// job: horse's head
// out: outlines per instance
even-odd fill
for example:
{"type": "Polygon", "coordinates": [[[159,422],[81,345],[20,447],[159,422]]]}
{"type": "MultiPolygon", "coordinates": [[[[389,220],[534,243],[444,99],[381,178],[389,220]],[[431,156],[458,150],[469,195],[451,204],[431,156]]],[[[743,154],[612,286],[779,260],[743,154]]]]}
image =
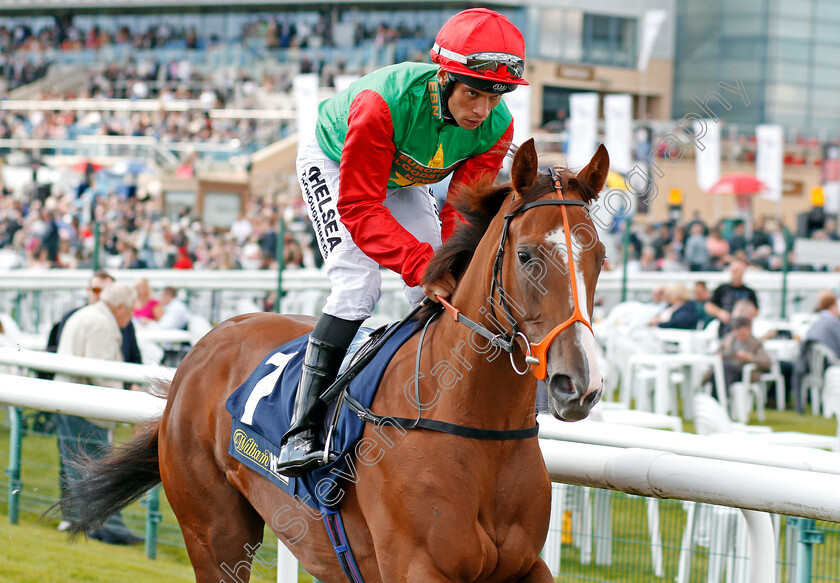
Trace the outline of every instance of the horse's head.
{"type": "Polygon", "coordinates": [[[510,300],[510,313],[529,342],[527,360],[533,373],[547,384],[549,406],[554,416],[565,421],[585,418],[602,394],[602,376],[597,364],[594,335],[591,325],[595,288],[605,256],[605,251],[585,205],[596,199],[605,182],[609,165],[609,157],[603,145],[599,147],[589,164],[576,175],[568,170],[552,170],[551,175],[539,174],[537,155],[532,139],[518,149],[511,169],[513,193],[505,210],[506,225],[503,229],[503,250],[509,258],[501,263],[502,273],[497,277],[510,300]]]}
{"type": "MultiPolygon", "coordinates": [[[[423,284],[438,280],[449,271],[460,281],[450,304],[445,304],[449,313],[459,321],[464,314],[480,321],[467,324],[477,333],[511,353],[511,361],[519,374],[528,373],[518,349],[525,351],[525,359],[535,376],[547,383],[550,408],[556,417],[566,420],[582,420],[601,396],[602,377],[597,365],[591,319],[595,287],[606,254],[585,205],[596,199],[606,180],[609,163],[606,149],[601,145],[589,164],[578,173],[552,170],[553,176],[540,174],[533,139],[520,146],[512,164],[512,184],[494,187],[480,184],[460,192],[455,204],[466,221],[441,247],[426,268],[423,284]]],[[[420,321],[431,319],[438,311],[431,304],[418,314],[420,321]]],[[[470,343],[481,354],[488,352],[470,343]]]]}

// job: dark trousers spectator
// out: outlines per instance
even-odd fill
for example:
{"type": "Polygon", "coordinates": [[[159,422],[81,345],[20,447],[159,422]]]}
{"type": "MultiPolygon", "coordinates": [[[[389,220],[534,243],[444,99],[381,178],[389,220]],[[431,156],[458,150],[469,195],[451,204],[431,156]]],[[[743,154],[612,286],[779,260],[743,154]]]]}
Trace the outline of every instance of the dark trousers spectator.
{"type": "MultiPolygon", "coordinates": [[[[109,429],[94,424],[81,417],[60,414],[56,414],[55,419],[58,437],[59,455],[59,481],[62,497],[68,485],[82,477],[73,464],[74,460],[98,459],[107,453],[110,447],[109,429]]],[[[144,540],[131,533],[125,524],[119,512],[110,517],[100,529],[86,533],[91,537],[106,542],[120,544],[132,544],[144,540]]],[[[62,507],[63,520],[72,522],[76,517],[67,515],[62,507]]]]}

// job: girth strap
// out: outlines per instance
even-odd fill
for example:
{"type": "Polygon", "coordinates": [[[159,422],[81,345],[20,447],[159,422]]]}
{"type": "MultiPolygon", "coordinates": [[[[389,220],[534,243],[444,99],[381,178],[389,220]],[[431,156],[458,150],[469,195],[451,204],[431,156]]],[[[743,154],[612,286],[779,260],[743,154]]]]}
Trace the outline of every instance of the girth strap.
{"type": "Polygon", "coordinates": [[[341,516],[339,510],[332,510],[320,504],[320,510],[322,514],[327,533],[336,553],[340,565],[343,571],[351,583],[365,583],[356,563],[349,544],[341,516]]]}

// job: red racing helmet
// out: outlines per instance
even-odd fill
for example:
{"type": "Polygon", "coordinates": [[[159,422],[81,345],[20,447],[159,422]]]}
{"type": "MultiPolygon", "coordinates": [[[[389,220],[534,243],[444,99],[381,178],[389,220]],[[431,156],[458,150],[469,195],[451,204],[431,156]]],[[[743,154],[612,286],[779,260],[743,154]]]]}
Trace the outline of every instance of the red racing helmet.
{"type": "Polygon", "coordinates": [[[436,36],[435,43],[430,52],[432,60],[444,70],[455,75],[456,79],[482,91],[504,93],[514,90],[516,85],[529,85],[523,78],[525,67],[525,44],[523,36],[519,29],[503,15],[485,8],[475,8],[459,12],[445,23],[436,36]]]}

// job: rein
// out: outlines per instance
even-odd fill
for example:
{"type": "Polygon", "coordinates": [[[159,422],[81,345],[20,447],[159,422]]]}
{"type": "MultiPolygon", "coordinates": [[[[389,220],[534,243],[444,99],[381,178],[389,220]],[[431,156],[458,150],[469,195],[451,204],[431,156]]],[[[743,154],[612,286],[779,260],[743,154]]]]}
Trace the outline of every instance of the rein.
{"type": "Polygon", "coordinates": [[[422,411],[419,395],[419,378],[420,358],[426,331],[434,318],[430,318],[423,327],[418,343],[415,365],[415,398],[417,405],[417,417],[412,419],[408,418],[375,414],[352,397],[346,388],[343,393],[344,404],[362,420],[375,425],[388,424],[396,426],[406,430],[413,429],[425,429],[473,439],[486,440],[516,440],[537,437],[539,430],[538,424],[526,428],[507,430],[494,430],[477,428],[435,420],[422,417],[422,411]]]}
{"type": "Polygon", "coordinates": [[[563,331],[576,322],[581,322],[592,332],[592,327],[583,315],[578,298],[576,278],[567,211],[566,206],[587,206],[582,200],[564,199],[561,178],[554,167],[549,170],[558,199],[540,200],[525,204],[515,211],[504,215],[505,220],[493,268],[493,275],[491,283],[491,313],[495,319],[495,309],[492,300],[494,293],[498,290],[499,301],[512,332],[506,334],[495,334],[484,326],[464,316],[461,311],[443,298],[438,298],[448,313],[458,322],[466,326],[509,353],[513,369],[520,375],[527,373],[529,368],[520,371],[514,362],[513,355],[517,337],[521,337],[525,341],[526,349],[525,361],[536,378],[544,381],[547,376],[547,353],[554,339],[563,331]],[[502,280],[502,272],[506,243],[512,218],[530,209],[550,205],[561,205],[568,258],[569,274],[574,307],[572,315],[564,322],[552,329],[540,343],[531,343],[523,332],[519,330],[510,308],[502,280]]]}

